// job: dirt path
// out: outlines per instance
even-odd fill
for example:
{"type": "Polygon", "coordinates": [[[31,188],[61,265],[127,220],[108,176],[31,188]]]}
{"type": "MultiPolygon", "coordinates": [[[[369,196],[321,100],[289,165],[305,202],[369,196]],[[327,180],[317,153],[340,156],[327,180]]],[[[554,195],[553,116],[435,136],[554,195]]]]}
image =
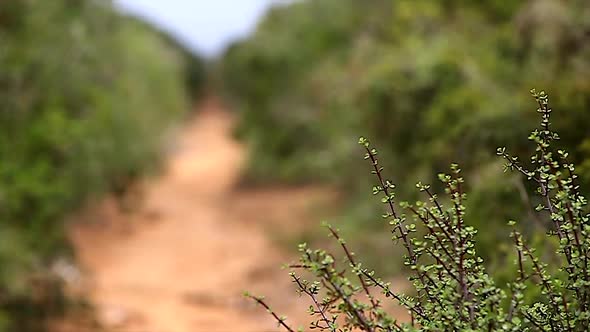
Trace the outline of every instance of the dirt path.
{"type": "Polygon", "coordinates": [[[71,234],[79,260],[89,279],[91,300],[97,307],[101,323],[112,330],[122,332],[159,332],[276,331],[276,325],[268,315],[242,297],[242,292],[247,289],[266,294],[277,310],[297,320],[305,316],[306,303],[299,302],[290,285],[287,273],[279,267],[290,259],[268,238],[268,228],[283,229],[296,228],[299,221],[306,219],[305,212],[311,203],[327,195],[321,190],[310,188],[271,190],[236,190],[234,185],[244,161],[244,148],[231,138],[232,119],[213,99],[203,105],[199,114],[184,130],[171,156],[164,174],[146,185],[144,202],[132,213],[122,215],[111,201],[105,201],[99,209],[99,220],[77,223],[71,234]]]}

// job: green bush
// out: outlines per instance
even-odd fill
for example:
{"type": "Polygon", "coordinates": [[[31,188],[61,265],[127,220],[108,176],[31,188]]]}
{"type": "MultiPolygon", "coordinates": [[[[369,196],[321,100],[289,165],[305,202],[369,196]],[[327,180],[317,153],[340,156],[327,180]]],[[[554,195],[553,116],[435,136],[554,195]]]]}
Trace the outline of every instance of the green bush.
{"type": "MultiPolygon", "coordinates": [[[[246,178],[252,182],[287,182],[324,181],[338,185],[349,194],[351,208],[343,219],[357,229],[375,228],[365,212],[367,204],[359,198],[369,179],[361,174],[353,161],[355,132],[370,132],[389,162],[387,166],[398,181],[398,192],[414,198],[413,183],[403,179],[420,178],[430,182],[451,162],[461,163],[474,202],[478,200],[478,208],[469,212],[484,233],[491,235],[477,247],[484,257],[491,257],[494,251],[486,246],[505,239],[501,226],[508,213],[532,221],[529,211],[514,203],[523,201],[518,191],[506,190],[504,184],[521,187],[519,178],[506,178],[497,170],[493,147],[509,143],[519,155],[529,153],[529,148],[518,140],[534,124],[534,117],[523,111],[526,101],[518,92],[532,85],[541,85],[557,96],[553,104],[564,112],[555,122],[554,127],[563,133],[561,142],[571,153],[572,161],[580,165],[580,179],[588,187],[590,149],[586,135],[590,130],[590,41],[590,2],[547,0],[514,1],[410,0],[363,2],[306,0],[278,8],[261,23],[253,36],[234,45],[221,61],[221,71],[226,79],[225,89],[233,98],[241,118],[239,133],[249,144],[252,152],[246,178]],[[321,18],[329,14],[329,22],[321,18]]],[[[439,194],[444,188],[434,184],[433,190],[439,194]]]]}
{"type": "Polygon", "coordinates": [[[163,138],[171,124],[188,108],[183,80],[184,74],[184,60],[181,50],[175,49],[158,34],[135,21],[118,15],[108,2],[59,0],[53,1],[28,0],[24,1],[4,1],[0,3],[0,241],[0,330],[37,331],[42,328],[45,316],[59,312],[59,306],[49,306],[46,299],[39,299],[35,289],[41,284],[54,285],[50,277],[43,277],[43,284],[37,276],[44,276],[55,257],[68,252],[63,227],[64,216],[92,197],[123,188],[144,172],[154,168],[162,147],[163,138]]]}
{"type": "MultiPolygon", "coordinates": [[[[489,275],[476,249],[476,228],[467,220],[465,183],[456,164],[451,165],[451,174],[438,175],[447,195],[439,197],[430,186],[419,182],[416,186],[427,200],[414,203],[399,202],[392,182],[385,177],[378,153],[364,137],[359,140],[377,183],[373,188],[373,194],[379,196],[387,209],[383,217],[392,227],[393,241],[405,248],[404,262],[410,274],[409,279],[414,289],[412,294],[397,294],[390,289],[390,284],[383,281],[359,262],[337,231],[328,225],[330,235],[338,242],[344,254],[345,267],[339,264],[333,255],[323,250],[311,250],[304,244],[300,246],[301,256],[299,263],[291,265],[291,277],[299,292],[311,301],[309,312],[313,319],[309,327],[323,331],[542,331],[588,331],[590,325],[590,219],[587,200],[581,194],[574,165],[568,160],[569,153],[554,146],[561,137],[552,129],[550,117],[552,112],[546,94],[533,92],[542,120],[539,128],[528,137],[537,146],[530,160],[531,170],[516,157],[507,153],[505,148],[499,148],[497,154],[506,160],[505,170],[515,171],[536,185],[536,191],[540,203],[535,208],[537,215],[552,224],[547,237],[556,241],[556,245],[537,252],[515,226],[516,222],[510,221],[515,267],[511,282],[504,286],[489,275]],[[387,313],[381,299],[374,295],[376,290],[406,308],[411,318],[410,322],[401,322],[387,313]],[[303,279],[295,270],[304,270],[312,276],[312,280],[303,279]],[[352,274],[350,278],[344,273],[346,269],[352,274]]],[[[277,319],[278,323],[289,331],[296,331],[286,323],[286,318],[278,316],[262,298],[246,294],[264,307],[277,319]]]]}

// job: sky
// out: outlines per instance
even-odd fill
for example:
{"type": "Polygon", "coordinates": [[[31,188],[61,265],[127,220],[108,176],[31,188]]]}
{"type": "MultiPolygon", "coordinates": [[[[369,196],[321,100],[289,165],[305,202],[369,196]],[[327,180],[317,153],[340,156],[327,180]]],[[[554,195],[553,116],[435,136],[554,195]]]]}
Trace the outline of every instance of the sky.
{"type": "Polygon", "coordinates": [[[185,44],[191,49],[203,55],[211,57],[220,53],[232,41],[248,35],[255,27],[257,22],[273,2],[280,2],[276,0],[114,0],[115,4],[120,10],[143,18],[175,36],[181,42],[185,44]]]}

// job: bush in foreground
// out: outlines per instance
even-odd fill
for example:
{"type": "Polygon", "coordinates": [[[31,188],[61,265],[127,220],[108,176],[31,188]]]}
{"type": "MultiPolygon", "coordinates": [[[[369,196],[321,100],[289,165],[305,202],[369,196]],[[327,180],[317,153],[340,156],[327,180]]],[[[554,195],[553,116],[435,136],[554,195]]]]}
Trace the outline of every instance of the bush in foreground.
{"type": "MultiPolygon", "coordinates": [[[[411,295],[398,294],[392,291],[389,284],[376,277],[372,271],[363,267],[334,228],[328,226],[331,235],[340,245],[346,258],[346,266],[340,266],[331,254],[323,250],[313,250],[304,245],[300,245],[301,257],[299,263],[291,265],[291,276],[299,291],[311,300],[310,313],[314,318],[310,328],[326,331],[549,331],[588,331],[590,327],[590,216],[587,210],[587,201],[581,194],[574,168],[567,160],[567,152],[554,148],[553,143],[560,138],[551,128],[548,98],[544,92],[533,92],[542,119],[540,128],[532,132],[529,138],[536,146],[536,151],[531,158],[531,170],[503,148],[498,149],[498,155],[506,160],[506,170],[516,171],[535,183],[542,202],[536,208],[536,212],[547,216],[552,224],[548,237],[556,240],[556,250],[551,253],[551,263],[547,264],[515,227],[515,221],[509,221],[514,246],[516,273],[507,287],[501,287],[485,270],[482,258],[475,252],[476,230],[466,222],[464,202],[466,198],[461,171],[457,165],[452,165],[450,174],[440,174],[439,178],[445,188],[446,197],[439,197],[431,191],[430,185],[419,183],[415,186],[427,199],[416,203],[398,202],[395,193],[395,184],[385,178],[375,150],[365,138],[358,140],[366,151],[365,158],[371,163],[372,172],[378,180],[372,194],[380,196],[387,210],[383,216],[392,227],[393,240],[405,248],[405,264],[411,272],[409,278],[415,288],[411,295]],[[374,295],[375,290],[396,301],[407,309],[411,317],[410,322],[400,322],[384,311],[381,300],[374,295]],[[294,272],[301,269],[312,275],[314,280],[307,280],[294,272]]],[[[261,297],[248,295],[264,307],[289,331],[294,331],[283,318],[274,313],[261,297]]]]}

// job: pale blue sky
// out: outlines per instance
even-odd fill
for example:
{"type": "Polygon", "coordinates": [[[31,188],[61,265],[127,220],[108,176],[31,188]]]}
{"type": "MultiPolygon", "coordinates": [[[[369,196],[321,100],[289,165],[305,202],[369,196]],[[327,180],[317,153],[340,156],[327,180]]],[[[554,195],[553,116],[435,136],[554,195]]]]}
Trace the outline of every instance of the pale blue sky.
{"type": "Polygon", "coordinates": [[[122,10],[144,18],[171,33],[192,49],[208,56],[219,54],[230,41],[245,36],[255,28],[257,22],[271,4],[280,1],[274,0],[114,0],[115,4],[122,10]]]}

